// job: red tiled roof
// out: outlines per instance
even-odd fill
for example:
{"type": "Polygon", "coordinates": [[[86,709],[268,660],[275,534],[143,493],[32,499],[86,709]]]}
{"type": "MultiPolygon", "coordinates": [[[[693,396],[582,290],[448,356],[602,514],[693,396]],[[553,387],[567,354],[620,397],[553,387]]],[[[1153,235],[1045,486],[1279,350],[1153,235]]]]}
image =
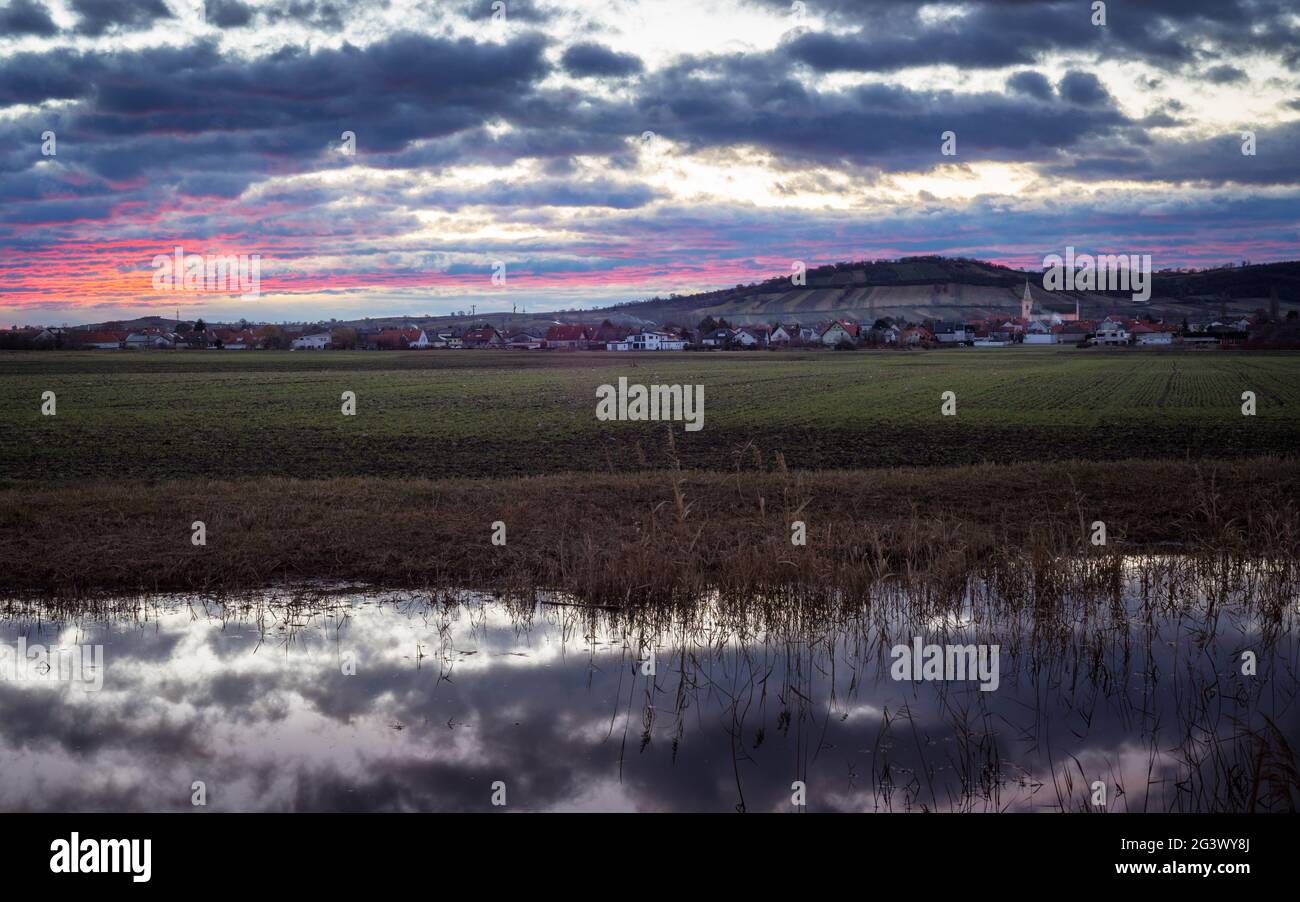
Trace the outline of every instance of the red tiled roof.
{"type": "Polygon", "coordinates": [[[391,329],[384,329],[372,336],[369,340],[377,346],[389,348],[401,348],[404,340],[409,342],[418,339],[418,331],[413,338],[408,334],[411,330],[391,329]]]}
{"type": "Polygon", "coordinates": [[[545,338],[548,341],[580,341],[587,340],[590,334],[589,327],[582,325],[554,325],[548,328],[545,338]]]}
{"type": "Polygon", "coordinates": [[[850,336],[856,337],[859,335],[860,327],[858,323],[836,320],[828,324],[824,328],[820,330],[820,334],[824,334],[832,328],[837,325],[844,329],[850,336]]]}
{"type": "Polygon", "coordinates": [[[216,330],[215,334],[223,343],[254,342],[258,338],[252,330],[236,330],[224,329],[226,330],[216,330]]]}
{"type": "Polygon", "coordinates": [[[77,333],[74,340],[79,343],[90,344],[119,343],[125,340],[128,334],[127,332],[105,331],[100,332],[83,332],[77,333]]]}
{"type": "Polygon", "coordinates": [[[625,326],[609,325],[611,326],[600,326],[593,331],[591,338],[598,341],[622,341],[635,332],[633,328],[625,326]]]}

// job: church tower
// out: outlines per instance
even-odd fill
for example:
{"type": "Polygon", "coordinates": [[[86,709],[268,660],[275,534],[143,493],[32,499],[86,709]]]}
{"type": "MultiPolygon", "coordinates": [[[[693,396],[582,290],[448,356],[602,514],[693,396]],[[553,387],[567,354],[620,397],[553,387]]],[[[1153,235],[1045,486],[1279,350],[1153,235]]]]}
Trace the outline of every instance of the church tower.
{"type": "Polygon", "coordinates": [[[1031,320],[1033,304],[1028,279],[1026,281],[1021,303],[1021,319],[1028,321],[1031,320]]]}

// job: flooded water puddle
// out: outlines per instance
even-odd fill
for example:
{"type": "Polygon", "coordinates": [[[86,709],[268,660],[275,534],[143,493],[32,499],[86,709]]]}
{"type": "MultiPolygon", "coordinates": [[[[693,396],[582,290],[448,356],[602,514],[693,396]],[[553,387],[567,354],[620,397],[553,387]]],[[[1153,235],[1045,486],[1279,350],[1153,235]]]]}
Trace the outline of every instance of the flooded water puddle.
{"type": "Polygon", "coordinates": [[[1077,566],[1063,590],[1041,574],[978,579],[948,596],[886,587],[872,599],[804,601],[702,599],[693,604],[620,611],[585,608],[557,595],[518,600],[360,592],[311,597],[270,594],[237,602],[174,596],[118,601],[72,617],[39,604],[10,602],[0,620],[0,810],[827,811],[1284,810],[1300,801],[1293,750],[1300,749],[1296,585],[1268,568],[1202,566],[1174,559],[1145,559],[1108,567],[1077,566]]]}

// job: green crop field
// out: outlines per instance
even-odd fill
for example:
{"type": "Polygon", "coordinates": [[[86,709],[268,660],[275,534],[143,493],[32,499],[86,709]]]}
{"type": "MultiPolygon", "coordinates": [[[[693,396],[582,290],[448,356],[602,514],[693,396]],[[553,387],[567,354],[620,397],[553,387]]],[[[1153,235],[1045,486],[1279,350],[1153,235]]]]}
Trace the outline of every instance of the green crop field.
{"type": "Polygon", "coordinates": [[[772,465],[779,451],[790,468],[842,468],[1088,459],[1294,455],[1300,433],[1300,354],[1022,348],[895,352],[609,354],[546,352],[353,352],[9,353],[0,355],[0,479],[57,481],[96,477],[167,479],[195,477],[470,476],[526,475],[568,471],[625,471],[668,464],[675,454],[683,466],[718,469],[772,465]],[[596,421],[596,388],[621,376],[642,384],[701,384],[705,393],[704,429],[688,433],[676,424],[670,449],[665,424],[596,421]],[[341,415],[341,393],[356,392],[357,416],[341,415]],[[941,416],[941,393],[955,392],[957,416],[941,416]],[[1242,392],[1256,392],[1258,415],[1242,416],[1242,392]],[[41,415],[42,392],[56,393],[56,416],[41,415]]]}

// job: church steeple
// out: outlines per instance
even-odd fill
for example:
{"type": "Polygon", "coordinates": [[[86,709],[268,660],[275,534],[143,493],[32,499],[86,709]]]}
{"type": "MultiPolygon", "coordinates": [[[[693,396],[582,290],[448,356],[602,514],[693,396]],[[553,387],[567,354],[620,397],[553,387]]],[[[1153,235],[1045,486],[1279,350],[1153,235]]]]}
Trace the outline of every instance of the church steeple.
{"type": "Polygon", "coordinates": [[[1023,294],[1021,302],[1021,319],[1028,321],[1032,315],[1033,302],[1030,291],[1029,281],[1026,280],[1023,294]]]}

